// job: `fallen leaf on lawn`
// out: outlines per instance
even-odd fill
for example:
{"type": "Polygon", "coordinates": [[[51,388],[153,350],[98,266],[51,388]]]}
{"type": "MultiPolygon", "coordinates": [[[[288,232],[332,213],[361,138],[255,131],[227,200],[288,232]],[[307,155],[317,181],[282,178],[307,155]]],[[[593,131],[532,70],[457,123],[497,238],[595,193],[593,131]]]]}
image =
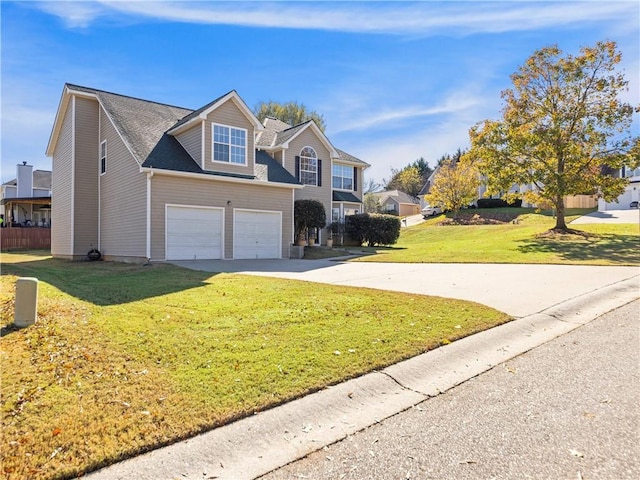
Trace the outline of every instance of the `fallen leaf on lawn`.
{"type": "Polygon", "coordinates": [[[61,429],[59,428],[55,428],[52,432],[52,436],[56,436],[60,434],[61,433],[61,429]]]}
{"type": "Polygon", "coordinates": [[[453,328],[457,329],[461,329],[462,328],[461,325],[457,325],[453,328]]]}
{"type": "Polygon", "coordinates": [[[335,356],[336,355],[341,355],[341,352],[337,350],[333,352],[335,356]]]}

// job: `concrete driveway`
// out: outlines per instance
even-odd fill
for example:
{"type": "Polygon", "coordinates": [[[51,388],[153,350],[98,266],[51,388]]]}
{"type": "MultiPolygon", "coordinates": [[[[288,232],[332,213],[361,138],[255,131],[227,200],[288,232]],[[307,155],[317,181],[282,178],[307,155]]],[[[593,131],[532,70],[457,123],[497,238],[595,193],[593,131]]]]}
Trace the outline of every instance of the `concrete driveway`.
{"type": "Polygon", "coordinates": [[[597,211],[580,217],[569,223],[572,225],[606,223],[640,223],[640,209],[636,209],[632,210],[628,209],[629,210],[619,210],[597,211]]]}
{"type": "Polygon", "coordinates": [[[172,262],[183,267],[210,272],[229,272],[340,285],[371,288],[468,300],[490,306],[515,317],[522,317],[536,313],[570,299],[593,292],[610,285],[635,277],[640,293],[640,267],[615,267],[536,265],[470,264],[411,264],[351,262],[330,260],[201,260],[172,262]]]}

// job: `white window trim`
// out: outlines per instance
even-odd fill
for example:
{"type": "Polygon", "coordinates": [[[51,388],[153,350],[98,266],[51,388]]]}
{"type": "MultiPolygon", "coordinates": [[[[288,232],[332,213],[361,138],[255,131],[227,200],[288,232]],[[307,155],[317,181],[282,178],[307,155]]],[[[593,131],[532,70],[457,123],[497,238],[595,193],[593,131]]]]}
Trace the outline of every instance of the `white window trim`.
{"type": "Polygon", "coordinates": [[[248,130],[244,128],[224,124],[216,123],[211,123],[211,161],[214,163],[226,165],[247,166],[248,164],[248,144],[249,140],[248,135],[248,130]],[[215,143],[215,127],[217,126],[227,128],[229,129],[229,142],[231,141],[231,129],[239,130],[244,132],[245,141],[244,150],[244,163],[237,163],[231,161],[231,148],[232,144],[229,143],[229,160],[228,162],[225,161],[215,160],[215,151],[214,147],[215,143]]]}
{"type": "Polygon", "coordinates": [[[318,156],[316,151],[313,147],[309,146],[304,146],[300,151],[300,156],[299,154],[300,161],[300,165],[299,169],[300,173],[300,182],[308,186],[318,186],[318,156]],[[315,160],[315,171],[307,170],[303,170],[302,166],[303,164],[303,158],[306,159],[315,160]],[[302,182],[303,172],[315,174],[315,183],[306,183],[302,182]],[[302,152],[306,149],[312,150],[315,155],[315,157],[302,156],[302,152]]]}
{"type": "Polygon", "coordinates": [[[354,187],[354,182],[353,167],[348,165],[338,164],[334,164],[332,167],[332,176],[331,180],[333,189],[336,190],[351,191],[355,191],[353,187],[354,187]],[[339,167],[342,169],[346,168],[350,170],[352,176],[348,177],[341,175],[338,177],[341,178],[341,185],[345,184],[343,180],[345,178],[350,178],[351,182],[351,188],[344,188],[344,186],[338,187],[333,187],[333,179],[338,176],[334,174],[333,169],[335,167],[339,167]]]}
{"type": "Polygon", "coordinates": [[[108,141],[104,140],[100,143],[99,152],[99,168],[100,176],[105,175],[107,171],[107,142],[108,141]],[[103,153],[103,145],[104,147],[104,156],[103,153]],[[104,165],[104,171],[103,168],[103,163],[104,165]]]}

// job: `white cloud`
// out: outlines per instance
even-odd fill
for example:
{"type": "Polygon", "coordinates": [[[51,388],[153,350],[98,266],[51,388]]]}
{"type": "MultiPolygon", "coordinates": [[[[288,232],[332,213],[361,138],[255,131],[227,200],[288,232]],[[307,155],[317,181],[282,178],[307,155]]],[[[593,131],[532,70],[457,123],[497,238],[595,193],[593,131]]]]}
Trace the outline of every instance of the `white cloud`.
{"type": "Polygon", "coordinates": [[[463,111],[467,111],[481,103],[479,99],[458,92],[449,96],[444,103],[430,107],[422,106],[406,106],[401,108],[372,111],[360,111],[357,118],[352,114],[348,115],[348,119],[341,123],[337,130],[332,130],[333,134],[351,131],[363,130],[373,128],[382,127],[386,128],[396,126],[406,121],[418,122],[421,117],[428,117],[438,115],[445,115],[452,114],[463,111]]]}
{"type": "Polygon", "coordinates": [[[590,22],[598,23],[608,20],[616,20],[620,27],[637,20],[637,3],[628,1],[596,2],[392,2],[369,3],[365,2],[209,2],[140,2],[106,0],[97,2],[38,2],[39,8],[64,20],[68,26],[86,27],[98,18],[110,13],[149,19],[193,23],[276,28],[307,29],[367,33],[380,33],[413,36],[435,35],[444,33],[461,36],[477,33],[496,33],[532,30],[547,27],[563,27],[590,22]]]}

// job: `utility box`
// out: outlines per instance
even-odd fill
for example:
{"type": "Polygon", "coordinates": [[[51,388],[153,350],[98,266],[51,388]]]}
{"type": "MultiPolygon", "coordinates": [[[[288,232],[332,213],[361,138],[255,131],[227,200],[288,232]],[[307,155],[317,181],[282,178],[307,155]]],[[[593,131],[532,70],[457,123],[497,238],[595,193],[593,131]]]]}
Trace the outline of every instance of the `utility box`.
{"type": "Polygon", "coordinates": [[[17,279],[16,284],[15,309],[14,322],[15,326],[20,328],[32,325],[36,322],[37,316],[38,288],[38,278],[25,277],[17,279]]]}

